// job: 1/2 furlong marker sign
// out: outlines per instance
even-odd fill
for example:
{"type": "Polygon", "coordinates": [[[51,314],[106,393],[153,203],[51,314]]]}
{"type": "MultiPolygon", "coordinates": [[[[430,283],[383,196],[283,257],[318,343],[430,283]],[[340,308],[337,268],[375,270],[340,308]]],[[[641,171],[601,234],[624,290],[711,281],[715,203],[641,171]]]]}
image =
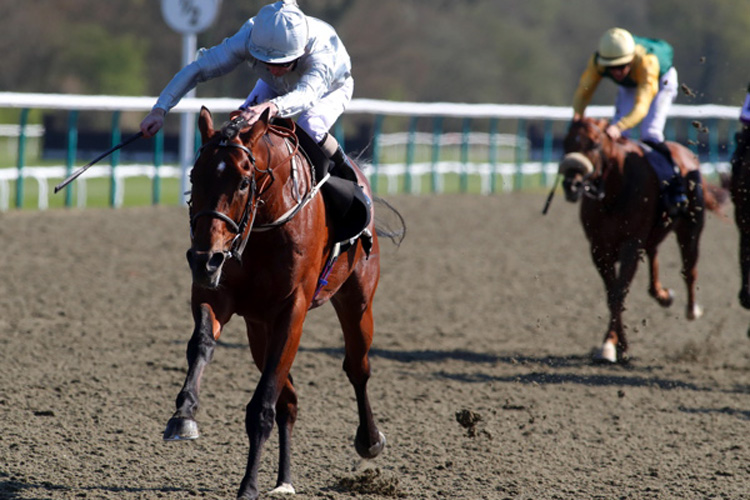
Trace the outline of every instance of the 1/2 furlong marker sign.
{"type": "MultiPolygon", "coordinates": [[[[220,9],[221,0],[161,0],[162,13],[166,24],[175,31],[182,34],[182,66],[189,64],[194,60],[197,49],[197,34],[208,28],[215,20],[220,9]]],[[[188,190],[187,181],[187,173],[191,167],[194,154],[195,117],[193,113],[182,113],[180,117],[180,164],[183,173],[180,192],[184,193],[188,190]]],[[[195,97],[195,89],[192,89],[184,97],[195,97]]],[[[183,193],[180,201],[183,205],[187,202],[183,193]]]]}
{"type": "Polygon", "coordinates": [[[215,20],[220,8],[221,0],[162,0],[161,5],[163,17],[171,29],[183,34],[196,34],[201,32],[208,28],[215,20]]]}

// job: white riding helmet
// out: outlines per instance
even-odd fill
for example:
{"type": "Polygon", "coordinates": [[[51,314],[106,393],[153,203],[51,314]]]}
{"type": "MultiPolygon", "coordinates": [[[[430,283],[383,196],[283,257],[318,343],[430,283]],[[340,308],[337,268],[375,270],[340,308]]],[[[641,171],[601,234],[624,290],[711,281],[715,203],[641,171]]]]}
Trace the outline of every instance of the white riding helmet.
{"type": "Polygon", "coordinates": [[[293,61],[303,55],[308,39],[308,26],[307,19],[293,0],[276,2],[265,6],[256,14],[250,38],[249,49],[252,56],[263,62],[271,64],[283,64],[293,61]]]}
{"type": "Polygon", "coordinates": [[[605,67],[623,65],[631,62],[634,57],[635,51],[635,43],[632,34],[625,29],[617,28],[612,28],[605,32],[600,41],[597,56],[597,63],[605,67]]]}

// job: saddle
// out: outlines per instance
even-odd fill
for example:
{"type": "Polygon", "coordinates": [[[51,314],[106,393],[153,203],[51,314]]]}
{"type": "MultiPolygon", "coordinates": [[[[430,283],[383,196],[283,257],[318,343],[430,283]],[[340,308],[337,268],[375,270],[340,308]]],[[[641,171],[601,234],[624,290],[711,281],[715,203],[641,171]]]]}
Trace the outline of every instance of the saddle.
{"type": "Polygon", "coordinates": [[[315,177],[318,182],[330,173],[329,179],[320,187],[322,195],[333,224],[334,241],[339,242],[348,242],[357,237],[365,231],[371,220],[371,201],[357,181],[356,173],[346,168],[334,168],[334,164],[325,154],[317,143],[300,127],[294,127],[301,148],[315,171],[315,177]]]}

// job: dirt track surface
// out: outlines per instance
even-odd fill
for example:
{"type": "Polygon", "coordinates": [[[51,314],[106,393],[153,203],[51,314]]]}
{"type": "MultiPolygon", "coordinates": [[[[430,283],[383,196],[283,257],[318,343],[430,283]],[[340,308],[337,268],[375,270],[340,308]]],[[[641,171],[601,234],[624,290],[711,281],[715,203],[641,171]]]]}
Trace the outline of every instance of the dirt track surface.
{"type": "MultiPolygon", "coordinates": [[[[354,394],[342,370],[342,338],[330,304],[310,313],[293,373],[301,404],[293,448],[293,472],[298,499],[635,499],[741,499],[750,496],[750,344],[746,334],[750,314],[738,305],[737,231],[732,223],[710,214],[703,239],[698,298],[707,313],[694,323],[684,319],[685,297],[673,235],[662,246],[662,281],[677,292],[673,308],[663,310],[647,296],[646,268],[639,268],[625,312],[633,359],[629,367],[591,366],[590,351],[601,343],[607,318],[603,286],[590,260],[575,206],[565,203],[559,193],[548,216],[541,216],[543,195],[389,197],[407,219],[408,236],[399,250],[383,242],[382,277],[375,304],[376,333],[372,354],[371,403],[388,443],[385,453],[369,463],[358,459],[352,444],[357,422],[354,394]]],[[[188,225],[183,207],[0,214],[4,257],[0,263],[0,327],[2,343],[0,378],[0,499],[135,499],[234,498],[243,474],[247,450],[243,412],[258,379],[239,319],[229,324],[203,381],[198,422],[203,436],[194,442],[166,443],[160,438],[186,370],[185,348],[193,326],[188,308],[190,278],[184,255],[188,242],[188,225]]],[[[265,449],[259,480],[262,492],[274,487],[277,441],[275,433],[265,449]]]]}

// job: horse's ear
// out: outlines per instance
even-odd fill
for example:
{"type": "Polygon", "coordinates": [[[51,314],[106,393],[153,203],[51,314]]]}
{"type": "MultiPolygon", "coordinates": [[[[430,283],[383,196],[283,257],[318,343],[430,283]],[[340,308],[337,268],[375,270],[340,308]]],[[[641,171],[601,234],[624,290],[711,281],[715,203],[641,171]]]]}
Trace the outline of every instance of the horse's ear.
{"type": "Polygon", "coordinates": [[[199,116],[198,124],[201,135],[202,143],[206,143],[214,133],[213,123],[213,119],[211,114],[209,110],[204,106],[202,106],[199,116]]]}

